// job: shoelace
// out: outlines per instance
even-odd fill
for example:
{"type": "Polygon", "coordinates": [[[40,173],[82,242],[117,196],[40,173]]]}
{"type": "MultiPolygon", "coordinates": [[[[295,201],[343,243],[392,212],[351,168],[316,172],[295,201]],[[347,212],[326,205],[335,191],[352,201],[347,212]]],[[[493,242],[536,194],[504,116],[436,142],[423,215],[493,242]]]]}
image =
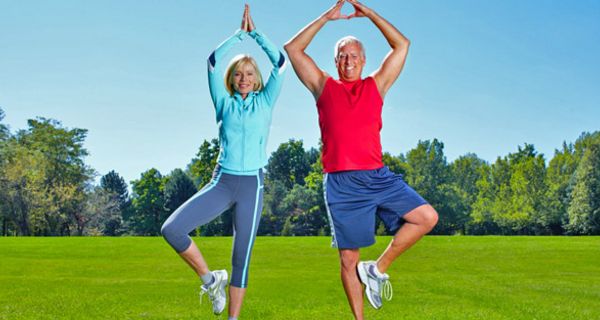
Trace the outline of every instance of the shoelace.
{"type": "Polygon", "coordinates": [[[207,294],[210,301],[214,301],[214,300],[216,296],[216,291],[218,288],[218,286],[214,286],[207,288],[205,288],[202,286],[200,294],[200,304],[204,303],[203,302],[203,297],[207,294]]]}
{"type": "Polygon", "coordinates": [[[393,296],[393,291],[391,283],[388,278],[384,280],[382,280],[382,297],[388,301],[392,301],[391,300],[393,296]]]}

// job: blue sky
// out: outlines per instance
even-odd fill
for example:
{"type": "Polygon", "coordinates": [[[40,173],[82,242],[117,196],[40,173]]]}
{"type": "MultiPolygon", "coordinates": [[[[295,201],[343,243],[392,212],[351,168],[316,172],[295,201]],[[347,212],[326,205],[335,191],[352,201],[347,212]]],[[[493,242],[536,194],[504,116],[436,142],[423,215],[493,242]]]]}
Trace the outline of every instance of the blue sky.
{"type": "MultiPolygon", "coordinates": [[[[13,131],[26,127],[26,120],[38,116],[61,120],[64,126],[89,129],[85,145],[91,154],[85,161],[101,175],[115,169],[129,182],[153,166],[165,174],[176,168],[184,168],[194,156],[202,141],[216,136],[217,129],[207,87],[206,59],[215,46],[235,31],[240,25],[244,1],[134,1],[0,0],[0,105],[6,113],[5,121],[13,131]]],[[[584,131],[600,131],[600,0],[554,1],[537,0],[479,1],[474,0],[440,1],[391,1],[363,1],[392,23],[410,39],[412,43],[405,69],[385,99],[382,138],[383,149],[395,155],[409,151],[421,140],[437,138],[444,142],[446,155],[450,161],[470,151],[490,162],[513,151],[525,143],[533,144],[548,160],[564,141],[572,142],[584,131]]],[[[290,138],[302,139],[307,147],[318,145],[319,132],[314,101],[290,68],[274,113],[268,153],[290,138]]],[[[291,1],[261,0],[248,2],[256,25],[280,47],[300,29],[332,5],[334,1],[291,1]]],[[[367,52],[366,75],[376,68],[389,49],[385,40],[368,19],[329,22],[315,38],[308,52],[323,69],[334,75],[333,45],[338,38],[351,34],[364,41],[367,52]]],[[[267,58],[250,39],[233,50],[231,54],[246,52],[256,57],[265,77],[270,67],[267,58]]],[[[342,11],[351,13],[350,5],[342,11]]]]}

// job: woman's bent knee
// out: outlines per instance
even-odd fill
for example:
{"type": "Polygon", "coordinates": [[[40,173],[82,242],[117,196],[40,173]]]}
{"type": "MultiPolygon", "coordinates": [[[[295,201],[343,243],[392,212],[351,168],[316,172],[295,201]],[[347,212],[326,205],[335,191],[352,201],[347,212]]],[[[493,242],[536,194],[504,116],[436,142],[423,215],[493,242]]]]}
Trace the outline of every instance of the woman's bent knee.
{"type": "Polygon", "coordinates": [[[190,239],[185,231],[181,230],[168,221],[162,225],[161,229],[161,233],[165,240],[173,247],[176,252],[180,253],[184,251],[188,248],[191,243],[191,239],[190,239]]]}

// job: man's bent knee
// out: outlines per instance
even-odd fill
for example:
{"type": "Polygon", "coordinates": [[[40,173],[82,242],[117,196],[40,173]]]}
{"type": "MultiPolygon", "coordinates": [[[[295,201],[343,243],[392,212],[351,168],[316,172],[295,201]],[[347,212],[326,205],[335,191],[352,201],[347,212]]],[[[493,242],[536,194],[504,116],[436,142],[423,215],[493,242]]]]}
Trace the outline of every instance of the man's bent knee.
{"type": "Polygon", "coordinates": [[[437,212],[433,207],[429,205],[424,208],[426,210],[423,210],[422,215],[423,226],[427,228],[428,230],[429,231],[433,229],[437,223],[439,218],[439,216],[437,212]]]}
{"type": "Polygon", "coordinates": [[[411,223],[419,225],[427,229],[427,232],[434,228],[438,221],[438,214],[434,208],[430,205],[424,205],[417,208],[410,212],[405,216],[405,220],[411,223]]]}

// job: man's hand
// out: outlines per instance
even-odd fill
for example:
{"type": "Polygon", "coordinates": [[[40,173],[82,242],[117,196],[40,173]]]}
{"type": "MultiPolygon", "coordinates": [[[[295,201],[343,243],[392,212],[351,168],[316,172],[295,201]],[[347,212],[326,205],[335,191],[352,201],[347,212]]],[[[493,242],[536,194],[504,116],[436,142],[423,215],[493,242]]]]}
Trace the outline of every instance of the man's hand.
{"type": "Polygon", "coordinates": [[[347,15],[345,15],[341,13],[341,9],[345,1],[346,0],[338,0],[335,5],[325,12],[323,16],[327,18],[330,21],[341,19],[347,19],[350,17],[347,15]]]}
{"type": "Polygon", "coordinates": [[[361,3],[356,0],[346,0],[354,7],[355,11],[353,14],[347,16],[348,19],[358,17],[367,17],[372,11],[372,10],[368,8],[361,3]]]}

